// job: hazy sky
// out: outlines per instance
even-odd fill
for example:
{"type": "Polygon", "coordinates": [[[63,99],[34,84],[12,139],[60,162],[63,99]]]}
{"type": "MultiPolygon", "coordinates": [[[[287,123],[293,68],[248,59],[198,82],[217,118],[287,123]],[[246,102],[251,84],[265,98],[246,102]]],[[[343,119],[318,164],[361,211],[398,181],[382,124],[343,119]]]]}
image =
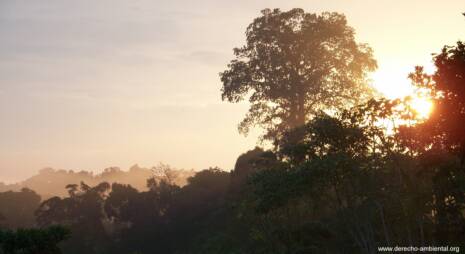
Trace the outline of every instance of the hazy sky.
{"type": "Polygon", "coordinates": [[[444,44],[452,44],[459,39],[465,39],[465,18],[460,13],[465,11],[465,1],[411,1],[405,0],[325,1],[262,1],[240,0],[233,1],[203,0],[190,1],[123,0],[82,0],[78,1],[52,0],[31,1],[23,0],[0,0],[0,181],[13,181],[22,179],[45,167],[99,171],[110,166],[119,166],[124,169],[137,162],[142,166],[151,166],[161,161],[178,168],[200,169],[217,165],[225,169],[231,169],[238,155],[255,146],[256,134],[245,138],[237,133],[237,126],[247,109],[247,105],[221,103],[219,74],[232,57],[232,47],[243,45],[245,27],[265,8],[302,8],[309,12],[336,11],[345,13],[351,26],[356,29],[358,41],[370,43],[381,68],[374,77],[377,86],[390,97],[407,93],[409,89],[405,77],[415,64],[430,65],[431,53],[438,52],[444,44]]]}

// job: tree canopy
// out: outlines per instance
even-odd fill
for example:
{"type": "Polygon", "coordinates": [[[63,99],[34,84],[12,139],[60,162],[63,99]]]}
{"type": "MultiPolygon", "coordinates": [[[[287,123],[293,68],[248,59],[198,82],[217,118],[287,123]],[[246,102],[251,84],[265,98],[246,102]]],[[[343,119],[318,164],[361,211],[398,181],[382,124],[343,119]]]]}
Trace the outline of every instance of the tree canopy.
{"type": "Polygon", "coordinates": [[[41,201],[41,197],[35,192],[27,188],[23,188],[22,190],[17,192],[13,191],[9,191],[0,193],[0,224],[11,229],[34,226],[35,222],[34,212],[39,205],[41,201]]]}
{"type": "Polygon", "coordinates": [[[344,14],[326,12],[319,14],[306,13],[301,9],[293,9],[289,11],[273,10],[262,10],[262,15],[254,20],[246,30],[246,45],[234,49],[235,59],[231,61],[226,70],[220,74],[222,83],[222,99],[231,102],[238,102],[247,98],[251,104],[249,111],[239,126],[240,132],[247,133],[250,127],[257,125],[266,129],[264,139],[275,140],[286,131],[302,125],[321,110],[338,110],[358,104],[371,96],[371,90],[366,81],[366,74],[377,67],[376,62],[373,58],[371,48],[366,44],[356,43],[354,36],[354,29],[347,24],[344,14]]]}
{"type": "Polygon", "coordinates": [[[439,54],[436,54],[433,59],[436,69],[435,73],[431,75],[424,73],[423,67],[416,67],[415,72],[410,75],[412,82],[417,86],[429,90],[434,104],[434,109],[428,121],[421,125],[421,132],[423,145],[429,144],[438,149],[447,147],[460,154],[462,163],[465,163],[465,128],[462,127],[465,122],[465,44],[460,41],[454,46],[444,46],[439,54]]]}

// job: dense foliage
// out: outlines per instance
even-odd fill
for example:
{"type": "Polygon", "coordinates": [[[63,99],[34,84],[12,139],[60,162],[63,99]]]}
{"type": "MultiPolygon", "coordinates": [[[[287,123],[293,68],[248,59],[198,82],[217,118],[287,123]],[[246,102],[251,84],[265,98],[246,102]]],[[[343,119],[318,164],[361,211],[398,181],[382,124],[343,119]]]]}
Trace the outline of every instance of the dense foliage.
{"type": "Polygon", "coordinates": [[[20,192],[9,191],[0,193],[0,227],[16,228],[23,227],[28,227],[33,225],[35,221],[34,212],[37,208],[41,201],[41,197],[33,191],[24,187],[20,192]]]}
{"type": "Polygon", "coordinates": [[[0,253],[5,254],[58,254],[62,253],[58,245],[61,241],[68,239],[71,231],[61,226],[51,226],[51,227],[40,229],[19,229],[15,231],[9,230],[0,230],[0,253]]]}
{"type": "Polygon", "coordinates": [[[251,106],[248,113],[238,129],[246,134],[251,126],[258,125],[266,130],[264,138],[274,141],[290,129],[304,125],[307,120],[323,109],[336,110],[360,103],[371,96],[371,90],[366,81],[366,74],[376,68],[376,61],[372,58],[372,49],[365,44],[360,44],[355,41],[353,28],[348,25],[344,14],[326,12],[319,15],[305,12],[301,9],[295,9],[285,12],[278,9],[271,10],[267,9],[247,27],[246,33],[246,45],[234,49],[235,58],[221,74],[222,88],[222,99],[231,102],[239,102],[248,97],[251,106]]]}

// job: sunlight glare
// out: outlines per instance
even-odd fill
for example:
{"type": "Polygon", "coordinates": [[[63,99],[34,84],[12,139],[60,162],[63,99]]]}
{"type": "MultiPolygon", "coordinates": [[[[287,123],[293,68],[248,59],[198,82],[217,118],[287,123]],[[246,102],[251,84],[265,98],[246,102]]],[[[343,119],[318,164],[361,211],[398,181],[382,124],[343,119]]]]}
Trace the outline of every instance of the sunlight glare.
{"type": "Polygon", "coordinates": [[[414,93],[414,89],[410,82],[407,78],[408,72],[409,74],[409,69],[404,69],[387,68],[381,69],[372,74],[371,79],[373,80],[373,84],[374,88],[378,90],[382,95],[389,99],[401,98],[412,95],[414,93]]]}
{"type": "Polygon", "coordinates": [[[408,99],[408,104],[410,108],[415,114],[418,120],[424,120],[428,118],[433,108],[433,103],[424,92],[423,94],[415,88],[407,77],[409,71],[395,68],[387,68],[383,70],[379,70],[372,75],[373,85],[382,95],[389,99],[408,99]]]}
{"type": "Polygon", "coordinates": [[[427,119],[430,114],[433,108],[433,104],[431,100],[427,98],[424,97],[414,96],[410,102],[410,105],[412,109],[416,113],[418,118],[421,119],[427,119]]]}

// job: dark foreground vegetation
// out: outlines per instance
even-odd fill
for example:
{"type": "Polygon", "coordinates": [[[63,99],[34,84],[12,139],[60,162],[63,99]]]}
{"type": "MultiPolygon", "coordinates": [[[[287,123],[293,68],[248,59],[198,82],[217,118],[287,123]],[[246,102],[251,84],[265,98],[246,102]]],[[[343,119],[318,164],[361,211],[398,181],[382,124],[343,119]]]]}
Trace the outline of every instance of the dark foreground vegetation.
{"type": "Polygon", "coordinates": [[[0,253],[13,254],[58,254],[62,252],[57,245],[60,242],[70,237],[70,230],[61,226],[50,226],[52,227],[37,229],[19,229],[15,231],[9,230],[0,230],[0,244],[2,248],[0,253]]]}
{"type": "MultiPolygon", "coordinates": [[[[366,74],[376,68],[369,46],[354,42],[354,31],[346,23],[345,16],[335,13],[311,14],[295,9],[288,12],[267,9],[247,28],[247,45],[234,50],[236,57],[221,75],[223,99],[234,102],[249,98],[252,107],[239,128],[244,132],[257,124],[266,130],[262,138],[270,144],[270,149],[255,148],[238,157],[234,170],[227,172],[214,168],[200,171],[182,187],[175,184],[169,174],[147,180],[147,190],[139,191],[129,185],[105,182],[92,186],[83,183],[66,185],[68,194],[65,198],[56,197],[43,201],[35,212],[36,230],[1,231],[0,245],[5,253],[57,253],[56,247],[47,248],[68,237],[67,228],[71,230],[71,237],[59,245],[65,254],[193,253],[377,253],[378,246],[462,246],[465,242],[465,46],[461,41],[454,46],[446,46],[433,59],[437,69],[433,75],[425,74],[420,66],[409,77],[422,93],[433,101],[435,108],[428,119],[420,121],[409,105],[409,100],[388,100],[376,97],[366,84],[366,74]],[[31,238],[27,247],[10,247],[25,243],[11,240],[25,235],[31,238]],[[30,251],[37,246],[44,246],[44,251],[30,251]],[[39,244],[33,239],[47,239],[39,244]]],[[[17,197],[37,200],[29,189],[17,197]]]]}

